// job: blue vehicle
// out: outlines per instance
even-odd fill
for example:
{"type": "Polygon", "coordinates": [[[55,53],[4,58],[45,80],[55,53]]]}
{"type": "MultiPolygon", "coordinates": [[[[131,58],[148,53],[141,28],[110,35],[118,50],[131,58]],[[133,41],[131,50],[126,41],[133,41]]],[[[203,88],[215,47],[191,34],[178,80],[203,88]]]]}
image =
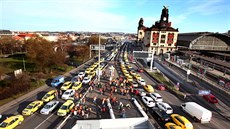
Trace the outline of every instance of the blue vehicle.
{"type": "Polygon", "coordinates": [[[51,83],[52,88],[53,87],[56,87],[65,82],[64,77],[65,76],[59,76],[55,78],[54,78],[51,83]]]}

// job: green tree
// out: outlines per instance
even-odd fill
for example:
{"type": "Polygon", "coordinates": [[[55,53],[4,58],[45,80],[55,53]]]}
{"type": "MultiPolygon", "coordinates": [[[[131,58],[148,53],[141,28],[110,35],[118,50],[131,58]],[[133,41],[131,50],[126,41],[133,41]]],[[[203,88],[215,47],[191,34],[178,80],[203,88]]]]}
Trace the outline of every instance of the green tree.
{"type": "Polygon", "coordinates": [[[49,71],[50,72],[52,72],[52,69],[58,66],[64,66],[65,61],[66,53],[61,51],[55,51],[56,44],[50,42],[44,39],[37,37],[38,38],[33,38],[26,41],[27,54],[26,54],[29,59],[34,63],[35,63],[39,71],[47,72],[47,68],[49,71]]]}

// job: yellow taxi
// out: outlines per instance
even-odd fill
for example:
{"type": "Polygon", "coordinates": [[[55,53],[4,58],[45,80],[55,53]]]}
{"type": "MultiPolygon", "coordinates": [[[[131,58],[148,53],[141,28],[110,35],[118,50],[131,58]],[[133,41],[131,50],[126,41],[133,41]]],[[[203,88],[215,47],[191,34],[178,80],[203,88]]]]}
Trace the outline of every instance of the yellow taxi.
{"type": "Polygon", "coordinates": [[[165,129],[183,129],[181,127],[173,123],[169,122],[165,124],[165,129]]]}
{"type": "Polygon", "coordinates": [[[88,69],[91,71],[94,70],[95,67],[94,66],[90,66],[88,69]]]}
{"type": "Polygon", "coordinates": [[[90,67],[89,69],[88,67],[85,71],[85,73],[89,74],[91,71],[90,67]]]}
{"type": "Polygon", "coordinates": [[[57,93],[56,95],[57,91],[58,90],[52,90],[48,92],[43,96],[42,101],[47,102],[51,101],[52,100],[56,97],[57,93]]]}
{"type": "Polygon", "coordinates": [[[139,74],[137,74],[133,76],[137,79],[137,80],[142,78],[141,77],[139,74]]]}
{"type": "Polygon", "coordinates": [[[132,69],[132,66],[130,65],[126,66],[130,69],[132,69]]]}
{"type": "Polygon", "coordinates": [[[136,72],[134,71],[130,71],[130,74],[133,76],[137,75],[136,74],[136,72]]]}
{"type": "Polygon", "coordinates": [[[74,102],[71,100],[67,100],[59,109],[57,113],[58,116],[66,116],[67,114],[68,113],[69,113],[74,106],[74,102]]]}
{"type": "Polygon", "coordinates": [[[154,92],[154,88],[150,85],[145,85],[144,88],[146,91],[150,93],[154,92]]]}
{"type": "Polygon", "coordinates": [[[193,127],[192,123],[183,116],[182,116],[178,114],[172,114],[171,117],[174,122],[179,126],[184,129],[193,129],[193,127]]]}
{"type": "Polygon", "coordinates": [[[129,82],[133,82],[133,80],[132,76],[127,76],[127,79],[129,82]]]}
{"type": "Polygon", "coordinates": [[[24,121],[24,117],[21,115],[15,115],[17,116],[13,116],[9,117],[6,119],[1,123],[0,124],[0,129],[12,129],[16,127],[23,122],[21,121],[24,121]]]}
{"type": "Polygon", "coordinates": [[[30,115],[37,111],[42,105],[43,107],[43,101],[34,101],[28,105],[22,112],[22,115],[30,115]]]}
{"type": "Polygon", "coordinates": [[[126,77],[130,76],[128,72],[123,72],[123,73],[126,77]]]}
{"type": "Polygon", "coordinates": [[[95,69],[96,68],[98,64],[97,65],[96,63],[92,65],[95,69]]]}
{"type": "Polygon", "coordinates": [[[82,82],[75,82],[72,87],[72,89],[77,90],[81,88],[82,86],[82,82]]]}
{"type": "Polygon", "coordinates": [[[92,71],[87,75],[91,77],[89,78],[93,78],[96,74],[96,71],[92,71]]]}
{"type": "Polygon", "coordinates": [[[65,82],[63,85],[62,84],[61,90],[65,90],[69,89],[72,85],[72,82],[70,81],[65,82]]]}

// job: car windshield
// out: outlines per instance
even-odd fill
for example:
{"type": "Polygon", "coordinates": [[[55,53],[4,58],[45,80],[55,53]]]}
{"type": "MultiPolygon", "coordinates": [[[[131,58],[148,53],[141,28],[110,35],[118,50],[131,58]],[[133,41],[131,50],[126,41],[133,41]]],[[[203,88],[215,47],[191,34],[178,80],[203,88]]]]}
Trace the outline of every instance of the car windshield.
{"type": "Polygon", "coordinates": [[[34,107],[30,105],[29,106],[28,104],[27,109],[32,109],[34,107]]]}
{"type": "Polygon", "coordinates": [[[7,123],[6,122],[2,122],[0,125],[0,127],[7,127],[7,123]]]}
{"type": "Polygon", "coordinates": [[[154,103],[154,101],[153,100],[149,100],[149,103],[154,103]]]}
{"type": "Polygon", "coordinates": [[[167,110],[172,110],[172,108],[168,107],[167,110]]]}
{"type": "Polygon", "coordinates": [[[169,118],[169,115],[165,113],[162,113],[162,118],[166,119],[169,118]]]}
{"type": "Polygon", "coordinates": [[[216,98],[212,96],[213,97],[209,97],[213,100],[218,100],[216,98]]]}
{"type": "Polygon", "coordinates": [[[66,110],[67,110],[68,107],[64,105],[61,107],[61,109],[66,110]]]}
{"type": "Polygon", "coordinates": [[[64,84],[63,86],[68,86],[68,84],[64,84]]]}
{"type": "Polygon", "coordinates": [[[162,99],[162,97],[157,97],[157,99],[162,99]]]}
{"type": "Polygon", "coordinates": [[[71,93],[67,91],[68,92],[63,93],[67,95],[71,93]]]}
{"type": "Polygon", "coordinates": [[[49,105],[45,105],[44,107],[45,109],[49,109],[53,106],[49,105]]]}
{"type": "Polygon", "coordinates": [[[50,97],[51,95],[50,94],[46,94],[46,97],[50,97]]]}

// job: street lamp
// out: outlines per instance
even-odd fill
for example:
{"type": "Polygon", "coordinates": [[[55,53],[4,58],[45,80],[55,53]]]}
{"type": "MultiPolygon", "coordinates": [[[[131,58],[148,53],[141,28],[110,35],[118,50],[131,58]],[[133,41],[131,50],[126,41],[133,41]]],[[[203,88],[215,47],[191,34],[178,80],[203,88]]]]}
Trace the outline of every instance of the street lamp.
{"type": "Polygon", "coordinates": [[[152,57],[150,67],[150,71],[152,71],[153,64],[154,58],[155,47],[154,49],[153,47],[152,53],[152,57]]]}
{"type": "Polygon", "coordinates": [[[99,63],[98,68],[98,82],[100,82],[100,34],[99,36],[99,50],[98,59],[99,63]]]}

